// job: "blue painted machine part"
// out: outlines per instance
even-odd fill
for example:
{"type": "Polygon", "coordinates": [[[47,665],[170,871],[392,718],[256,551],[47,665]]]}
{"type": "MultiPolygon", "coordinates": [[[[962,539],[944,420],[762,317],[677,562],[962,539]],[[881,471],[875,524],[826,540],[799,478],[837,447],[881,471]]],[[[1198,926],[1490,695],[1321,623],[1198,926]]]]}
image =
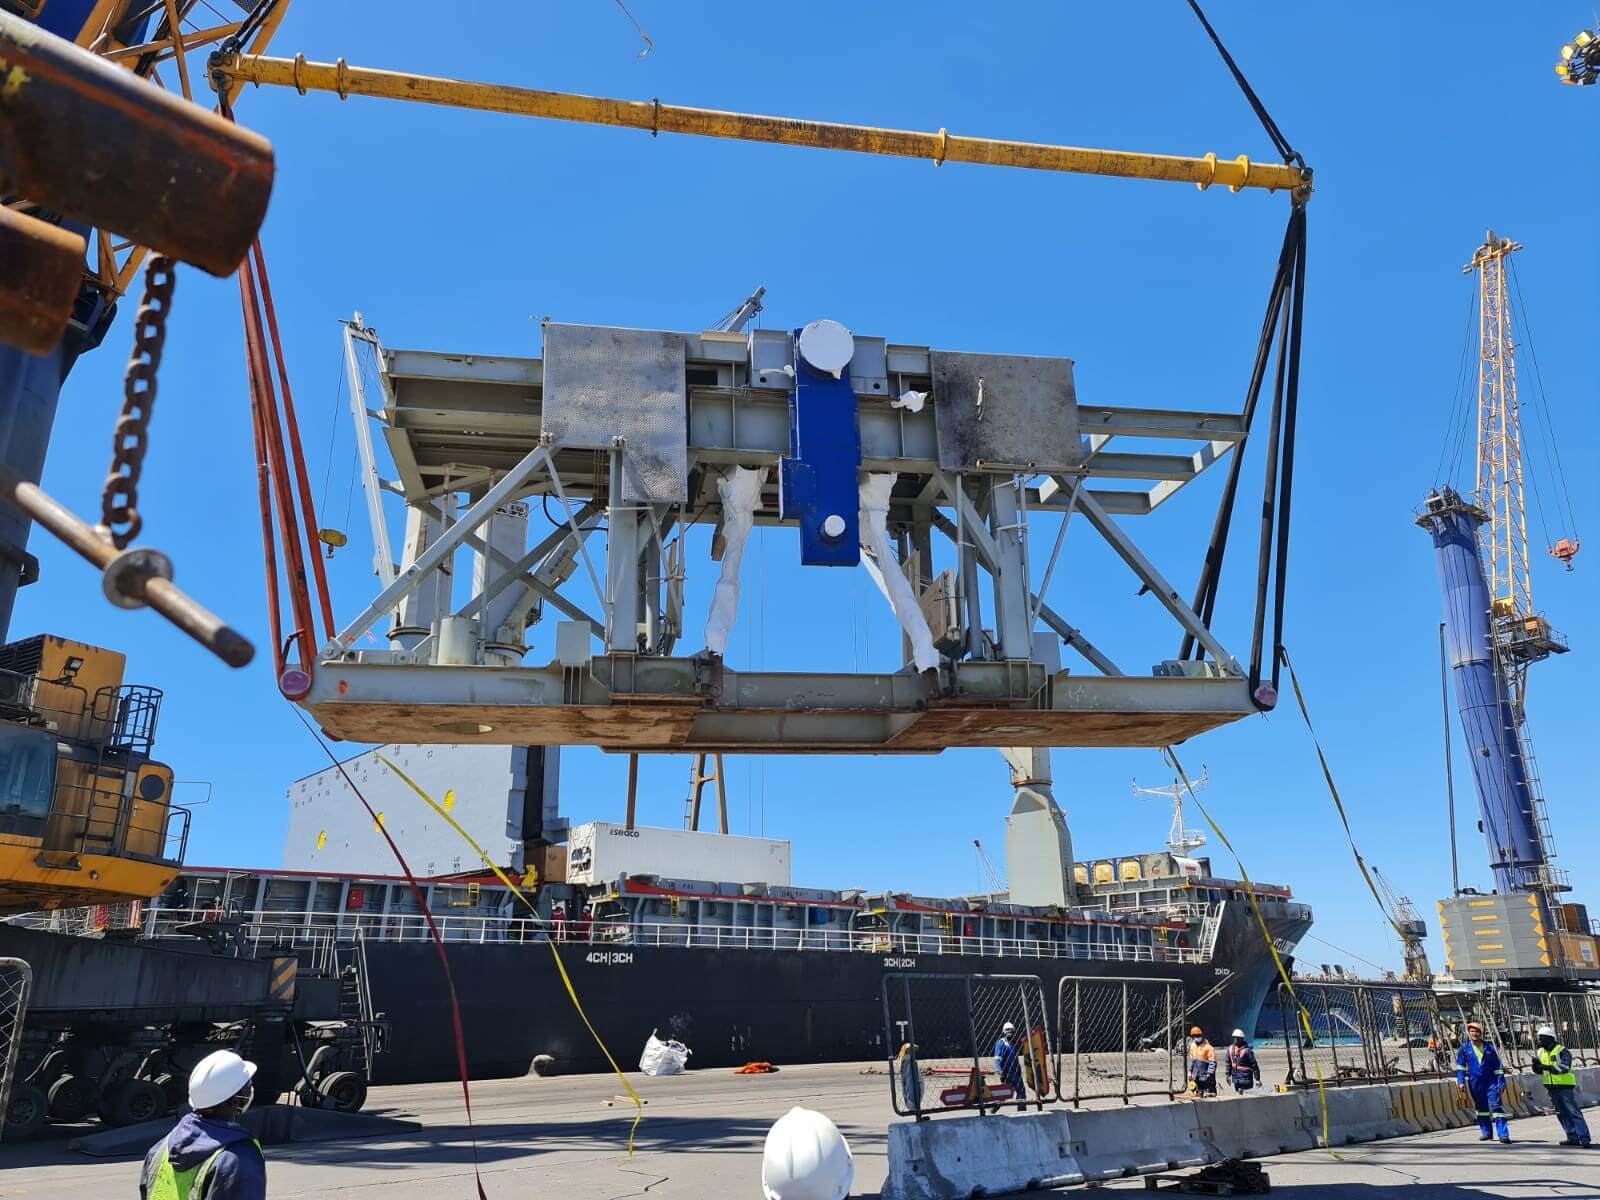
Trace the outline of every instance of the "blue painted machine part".
{"type": "Polygon", "coordinates": [[[1427,524],[1435,549],[1446,620],[1447,650],[1463,734],[1474,773],[1481,818],[1497,892],[1523,892],[1547,861],[1538,831],[1533,797],[1528,783],[1520,735],[1507,684],[1496,667],[1491,641],[1490,602],[1476,537],[1482,518],[1462,506],[1430,514],[1427,524]]]}
{"type": "MultiPolygon", "coordinates": [[[[0,460],[29,482],[40,482],[57,409],[61,387],[79,355],[99,345],[116,311],[97,288],[87,284],[81,290],[75,312],[62,339],[49,355],[36,356],[12,347],[0,346],[0,460]]],[[[31,522],[11,506],[0,504],[0,643],[6,639],[18,586],[31,580],[36,564],[26,552],[31,522]]],[[[85,230],[69,221],[65,226],[81,234],[85,230]]],[[[109,458],[110,436],[106,431],[105,452],[109,458]]]]}
{"type": "Polygon", "coordinates": [[[790,395],[790,455],[780,463],[780,506],[784,518],[795,517],[799,523],[802,565],[852,566],[859,565],[859,469],[862,456],[856,400],[847,366],[838,379],[811,368],[796,348],[794,355],[795,380],[790,395]],[[843,531],[836,537],[828,536],[823,527],[830,515],[843,519],[843,531]]]}

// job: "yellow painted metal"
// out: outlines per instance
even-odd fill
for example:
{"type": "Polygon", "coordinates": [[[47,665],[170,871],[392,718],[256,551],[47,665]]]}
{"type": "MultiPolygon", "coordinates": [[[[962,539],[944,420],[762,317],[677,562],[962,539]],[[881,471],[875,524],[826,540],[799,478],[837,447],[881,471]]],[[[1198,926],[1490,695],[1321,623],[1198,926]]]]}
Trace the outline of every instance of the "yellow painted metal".
{"type": "Polygon", "coordinates": [[[1203,189],[1217,183],[1237,192],[1244,188],[1288,191],[1299,199],[1310,195],[1311,171],[1295,166],[1215,156],[1186,157],[1011,141],[934,132],[907,131],[695,108],[650,101],[629,101],[349,66],[342,58],[333,63],[237,54],[222,57],[212,65],[214,83],[235,88],[242,83],[296,88],[299,92],[320,91],[402,100],[515,115],[679,134],[839,150],[877,155],[1115,177],[1192,183],[1203,189]]]}
{"type": "Polygon", "coordinates": [[[39,864],[40,839],[0,838],[0,915],[149,898],[160,895],[176,876],[178,868],[173,865],[91,854],[78,854],[76,869],[53,868],[39,864]]]}

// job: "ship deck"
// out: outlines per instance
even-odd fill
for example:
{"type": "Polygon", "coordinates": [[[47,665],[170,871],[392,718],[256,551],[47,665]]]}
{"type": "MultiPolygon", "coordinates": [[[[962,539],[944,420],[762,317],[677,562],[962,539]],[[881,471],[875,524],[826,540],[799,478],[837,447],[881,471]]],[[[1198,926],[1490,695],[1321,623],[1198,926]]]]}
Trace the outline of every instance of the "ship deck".
{"type": "MultiPolygon", "coordinates": [[[[887,1079],[856,1064],[791,1067],[771,1076],[737,1076],[721,1069],[668,1078],[628,1077],[647,1102],[633,1158],[624,1156],[632,1106],[614,1099],[620,1088],[614,1076],[528,1078],[475,1084],[473,1101],[481,1169],[489,1196],[540,1195],[587,1200],[633,1195],[674,1198],[753,1195],[758,1191],[763,1140],[772,1122],[797,1103],[825,1112],[840,1125],[856,1157],[855,1197],[877,1197],[886,1173],[885,1126],[890,1120],[887,1079]]],[[[1555,1119],[1545,1117],[1514,1121],[1515,1145],[1492,1154],[1488,1165],[1472,1128],[1347,1147],[1336,1157],[1317,1150],[1262,1160],[1278,1193],[1333,1200],[1401,1200],[1448,1200],[1469,1194],[1485,1197],[1600,1194],[1600,1158],[1561,1150],[1555,1119]]],[[[268,1147],[274,1200],[383,1193],[387,1200],[410,1200],[472,1193],[472,1154],[458,1085],[440,1083],[374,1089],[367,1110],[418,1120],[422,1129],[361,1142],[298,1144],[268,1147]]],[[[0,1147],[0,1182],[21,1181],[29,1200],[75,1200],[80,1196],[132,1194],[138,1169],[136,1159],[91,1159],[68,1150],[73,1127],[62,1127],[40,1142],[0,1147]]],[[[1143,1182],[1135,1177],[1104,1186],[1143,1194],[1143,1182]]],[[[1221,1099],[1216,1105],[1250,1104],[1250,1099],[1221,1099]]],[[[1263,1054],[1264,1074],[1276,1068],[1263,1054]]]]}

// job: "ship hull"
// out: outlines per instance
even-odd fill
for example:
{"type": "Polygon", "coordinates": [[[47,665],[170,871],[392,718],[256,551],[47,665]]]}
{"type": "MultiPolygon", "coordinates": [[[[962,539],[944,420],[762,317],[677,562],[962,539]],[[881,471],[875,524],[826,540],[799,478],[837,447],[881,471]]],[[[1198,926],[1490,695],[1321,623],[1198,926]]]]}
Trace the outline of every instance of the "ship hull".
{"type": "MultiPolygon", "coordinates": [[[[1184,987],[1189,1020],[1221,1039],[1236,1027],[1252,1030],[1277,968],[1246,905],[1229,903],[1221,919],[1215,950],[1209,963],[1140,963],[1028,957],[562,944],[561,957],[587,1018],[623,1069],[632,1069],[649,1033],[675,1038],[692,1048],[694,1067],[728,1067],[754,1060],[786,1063],[881,1060],[887,1056],[882,988],[886,972],[1038,975],[1051,1005],[1061,977],[1131,977],[1180,980],[1184,987]]],[[[524,1075],[537,1055],[550,1055],[563,1073],[607,1070],[607,1061],[569,998],[548,944],[455,944],[447,948],[461,1014],[469,1073],[476,1079],[524,1075]]],[[[387,1048],[376,1060],[377,1083],[439,1081],[458,1076],[447,989],[434,946],[426,943],[368,942],[365,955],[373,1005],[392,1023],[387,1048]]],[[[1269,917],[1269,929],[1282,950],[1292,949],[1310,921],[1269,917]]]]}

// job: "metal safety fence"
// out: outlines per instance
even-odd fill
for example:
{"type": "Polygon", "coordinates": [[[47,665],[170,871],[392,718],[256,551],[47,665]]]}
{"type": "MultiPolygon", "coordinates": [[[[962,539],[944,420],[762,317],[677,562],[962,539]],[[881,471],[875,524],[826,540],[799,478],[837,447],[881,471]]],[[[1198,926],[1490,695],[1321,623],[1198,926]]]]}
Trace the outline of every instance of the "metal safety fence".
{"type": "Polygon", "coordinates": [[[1132,1095],[1178,1095],[1184,1088],[1184,1038],[1185,996],[1182,981],[1141,978],[1063,978],[1058,983],[1055,1027],[1057,1036],[1055,1063],[1057,1098],[1079,1107],[1087,1099],[1118,1097],[1126,1104],[1132,1095]]]}
{"type": "Polygon", "coordinates": [[[10,1112],[13,1079],[22,1038],[32,978],[32,968],[26,961],[14,958],[0,958],[0,1134],[10,1112]]]}
{"type": "Polygon", "coordinates": [[[897,1115],[920,1117],[947,1111],[994,1111],[1007,1104],[1038,1107],[1055,1098],[1050,1072],[1050,1032],[1042,982],[1037,976],[936,973],[889,973],[884,976],[882,994],[893,1107],[897,1115]]]}
{"type": "Polygon", "coordinates": [[[1547,1025],[1554,1029],[1558,1043],[1570,1050],[1574,1063],[1583,1066],[1600,1066],[1600,993],[1540,992],[1505,990],[1495,994],[1485,1028],[1499,1049],[1502,1060],[1508,1069],[1523,1071],[1537,1070],[1533,1056],[1538,1028],[1547,1025]]]}
{"type": "Polygon", "coordinates": [[[1434,993],[1421,985],[1316,983],[1301,981],[1291,991],[1280,983],[1276,998],[1282,1018],[1284,1048],[1288,1059],[1287,1084],[1300,1087],[1329,1086],[1406,1079],[1440,1078],[1453,1074],[1456,1045],[1444,1023],[1434,993]]]}

